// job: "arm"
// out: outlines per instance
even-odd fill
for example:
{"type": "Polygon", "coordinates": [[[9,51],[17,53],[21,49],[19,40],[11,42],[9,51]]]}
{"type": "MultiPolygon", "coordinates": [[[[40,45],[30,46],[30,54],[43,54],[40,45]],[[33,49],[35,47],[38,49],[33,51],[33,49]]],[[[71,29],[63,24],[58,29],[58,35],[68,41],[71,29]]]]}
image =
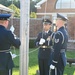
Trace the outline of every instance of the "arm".
{"type": "Polygon", "coordinates": [[[35,44],[37,46],[41,46],[45,43],[45,39],[42,37],[42,33],[43,32],[39,33],[36,39],[35,44]]]}
{"type": "Polygon", "coordinates": [[[53,49],[54,47],[54,56],[52,62],[52,64],[56,66],[57,62],[58,63],[60,55],[60,51],[62,47],[63,37],[63,35],[59,32],[58,31],[55,35],[53,49]]]}
{"type": "Polygon", "coordinates": [[[7,34],[8,39],[7,37],[8,41],[9,39],[9,43],[17,48],[19,48],[19,47],[21,43],[19,39],[15,39],[15,38],[11,31],[8,31],[7,34]]]}
{"type": "Polygon", "coordinates": [[[41,33],[40,32],[37,36],[37,37],[35,41],[35,46],[39,47],[37,46],[39,46],[40,36],[41,33]]]}

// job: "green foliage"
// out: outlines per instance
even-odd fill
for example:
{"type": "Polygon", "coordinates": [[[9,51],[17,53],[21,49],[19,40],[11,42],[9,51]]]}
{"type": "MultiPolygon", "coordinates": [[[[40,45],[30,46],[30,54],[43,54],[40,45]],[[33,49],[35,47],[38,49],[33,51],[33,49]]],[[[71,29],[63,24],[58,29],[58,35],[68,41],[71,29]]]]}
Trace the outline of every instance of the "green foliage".
{"type": "Polygon", "coordinates": [[[8,6],[9,3],[8,0],[0,0],[0,4],[7,6],[8,6]]]}
{"type": "MultiPolygon", "coordinates": [[[[34,52],[29,54],[29,75],[36,75],[36,70],[38,70],[38,51],[39,50],[35,51],[34,52]]],[[[75,75],[75,66],[72,65],[70,68],[68,64],[65,68],[64,74],[62,75],[75,75]]],[[[70,51],[72,52],[67,51],[67,58],[71,58],[75,57],[75,51],[70,51]]],[[[30,49],[30,51],[33,51],[35,49],[30,49]]]]}
{"type": "Polygon", "coordinates": [[[13,3],[16,7],[20,8],[20,0],[13,0],[13,3]]]}
{"type": "Polygon", "coordinates": [[[12,75],[20,75],[19,72],[19,68],[15,68],[13,69],[14,71],[12,75]]]}
{"type": "Polygon", "coordinates": [[[35,7],[36,4],[37,3],[31,0],[30,3],[30,14],[32,12],[36,12],[37,11],[35,7]]]}
{"type": "Polygon", "coordinates": [[[29,42],[29,48],[35,48],[35,40],[34,39],[30,39],[29,42]]]}
{"type": "MultiPolygon", "coordinates": [[[[17,11],[16,9],[15,17],[18,17],[20,6],[20,0],[12,0],[14,1],[10,0],[0,0],[0,4],[1,4],[7,7],[12,5],[12,3],[15,7],[16,5],[17,11]]],[[[38,0],[34,1],[30,0],[30,13],[33,12],[37,12],[37,9],[35,7],[36,3],[41,0],[38,0]]]]}
{"type": "MultiPolygon", "coordinates": [[[[29,75],[36,75],[36,70],[38,70],[38,48],[37,50],[29,54],[29,75]]],[[[34,50],[35,50],[35,48],[31,48],[33,49],[30,49],[30,52],[34,50]]]]}
{"type": "Polygon", "coordinates": [[[65,68],[64,73],[64,75],[75,75],[75,66],[72,65],[70,68],[68,64],[65,68]]]}
{"type": "MultiPolygon", "coordinates": [[[[38,70],[38,48],[37,50],[31,53],[29,53],[29,64],[28,75],[36,75],[36,70],[38,70]]],[[[65,68],[64,74],[62,75],[75,75],[75,66],[72,65],[70,68],[68,64],[65,68]]],[[[19,75],[19,61],[19,57],[15,57],[17,58],[13,59],[15,64],[15,69],[14,67],[13,75],[19,75]],[[16,67],[17,65],[18,67],[16,67]]],[[[72,52],[67,51],[67,56],[68,58],[72,58],[75,57],[75,51],[70,51],[72,52]]],[[[31,48],[29,51],[29,52],[35,50],[35,48],[31,48]]],[[[19,54],[19,50],[16,50],[16,54],[19,54]]]]}
{"type": "Polygon", "coordinates": [[[68,58],[75,58],[75,51],[67,51],[67,53],[66,53],[68,58]]]}
{"type": "Polygon", "coordinates": [[[35,12],[31,12],[30,17],[31,18],[37,18],[36,13],[35,12]]]}
{"type": "Polygon", "coordinates": [[[18,0],[0,0],[0,4],[1,4],[8,7],[8,6],[12,4],[12,3],[19,8],[20,8],[20,1],[18,0]]]}
{"type": "Polygon", "coordinates": [[[13,4],[12,4],[8,7],[14,11],[14,17],[18,17],[19,19],[20,15],[20,9],[18,8],[13,4]]]}

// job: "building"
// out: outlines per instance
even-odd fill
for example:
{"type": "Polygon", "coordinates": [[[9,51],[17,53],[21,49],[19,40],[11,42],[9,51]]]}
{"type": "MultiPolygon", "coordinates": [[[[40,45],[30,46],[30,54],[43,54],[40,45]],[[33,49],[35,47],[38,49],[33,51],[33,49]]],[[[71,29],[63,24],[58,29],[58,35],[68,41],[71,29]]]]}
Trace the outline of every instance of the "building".
{"type": "Polygon", "coordinates": [[[40,2],[35,5],[35,6],[37,9],[37,17],[40,18],[43,16],[48,15],[48,16],[52,16],[53,20],[56,15],[56,13],[60,13],[64,14],[64,15],[69,17],[73,15],[74,13],[75,15],[75,0],[41,0],[40,2]]]}
{"type": "Polygon", "coordinates": [[[49,16],[52,21],[56,18],[56,13],[59,13],[64,15],[69,18],[68,24],[67,27],[68,31],[70,36],[69,35],[70,39],[71,39],[75,40],[75,22],[74,24],[75,20],[74,22],[75,18],[75,0],[42,0],[35,5],[36,9],[37,7],[37,18],[42,18],[44,16],[49,16]]]}
{"type": "MultiPolygon", "coordinates": [[[[30,27],[29,32],[30,39],[35,39],[37,35],[41,30],[42,32],[42,18],[44,18],[44,16],[48,16],[48,18],[49,18],[53,21],[56,17],[56,13],[60,13],[63,14],[69,18],[69,23],[68,21],[67,29],[69,33],[69,39],[71,40],[75,40],[75,20],[74,22],[75,18],[75,1],[73,0],[69,0],[68,1],[69,2],[66,2],[67,1],[67,0],[46,0],[42,0],[36,4],[37,12],[37,19],[30,19],[30,25],[29,29],[30,27]],[[66,3],[65,3],[63,2],[65,1],[66,3]],[[66,4],[67,6],[68,7],[65,6],[66,4]]],[[[9,27],[9,29],[11,25],[12,27],[12,24],[15,28],[15,32],[14,33],[18,36],[20,36],[20,20],[21,19],[17,18],[12,17],[14,18],[10,20],[9,27]]],[[[0,5],[0,13],[4,12],[11,13],[12,13],[12,10],[2,5],[0,5]]]]}

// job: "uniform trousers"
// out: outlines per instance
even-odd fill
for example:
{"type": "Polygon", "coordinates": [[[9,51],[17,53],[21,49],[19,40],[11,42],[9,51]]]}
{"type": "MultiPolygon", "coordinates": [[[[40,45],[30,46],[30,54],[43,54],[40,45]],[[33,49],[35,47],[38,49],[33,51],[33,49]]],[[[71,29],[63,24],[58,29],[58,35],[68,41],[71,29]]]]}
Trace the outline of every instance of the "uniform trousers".
{"type": "Polygon", "coordinates": [[[40,75],[49,75],[49,59],[39,59],[39,67],[40,75]]]}
{"type": "Polygon", "coordinates": [[[57,71],[56,73],[58,74],[55,74],[55,69],[53,70],[51,70],[51,75],[59,75],[63,75],[64,69],[65,68],[57,68],[56,67],[57,71]]]}
{"type": "Polygon", "coordinates": [[[12,70],[11,69],[7,70],[9,69],[5,70],[0,70],[0,75],[12,75],[12,70]]]}
{"type": "Polygon", "coordinates": [[[65,69],[62,58],[60,56],[61,60],[60,58],[59,61],[56,67],[56,71],[58,71],[56,73],[58,74],[55,74],[55,68],[53,71],[51,68],[51,75],[63,75],[64,71],[64,67],[65,69]]]}

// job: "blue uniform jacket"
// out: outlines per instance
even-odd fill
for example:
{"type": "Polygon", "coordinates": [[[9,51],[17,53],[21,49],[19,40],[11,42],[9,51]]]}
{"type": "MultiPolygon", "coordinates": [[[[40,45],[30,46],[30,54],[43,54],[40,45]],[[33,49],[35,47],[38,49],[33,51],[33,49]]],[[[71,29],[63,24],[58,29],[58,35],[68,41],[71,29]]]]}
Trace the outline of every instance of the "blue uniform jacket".
{"type": "MultiPolygon", "coordinates": [[[[11,31],[6,29],[4,26],[0,25],[0,51],[5,50],[11,49],[9,48],[12,46],[16,46],[14,47],[19,48],[20,44],[21,44],[19,39],[15,39],[14,36],[11,31]]],[[[10,52],[6,53],[8,52],[0,52],[0,70],[9,69],[13,68],[14,66],[11,55],[10,56],[10,52]]]]}
{"type": "Polygon", "coordinates": [[[54,33],[52,40],[53,42],[52,41],[53,45],[53,52],[52,56],[51,60],[52,58],[52,63],[50,63],[56,66],[61,64],[58,64],[63,61],[64,67],[66,64],[66,53],[65,53],[67,49],[68,35],[68,34],[65,28],[63,27],[61,27],[58,31],[54,33]]]}
{"type": "Polygon", "coordinates": [[[50,30],[49,32],[45,34],[44,32],[40,32],[37,37],[35,42],[36,46],[37,46],[40,47],[38,52],[38,58],[45,59],[49,59],[51,51],[51,49],[49,48],[41,48],[40,46],[42,45],[39,45],[39,42],[41,38],[45,39],[47,41],[41,46],[49,46],[49,44],[47,40],[47,38],[51,36],[52,32],[50,30]]]}

